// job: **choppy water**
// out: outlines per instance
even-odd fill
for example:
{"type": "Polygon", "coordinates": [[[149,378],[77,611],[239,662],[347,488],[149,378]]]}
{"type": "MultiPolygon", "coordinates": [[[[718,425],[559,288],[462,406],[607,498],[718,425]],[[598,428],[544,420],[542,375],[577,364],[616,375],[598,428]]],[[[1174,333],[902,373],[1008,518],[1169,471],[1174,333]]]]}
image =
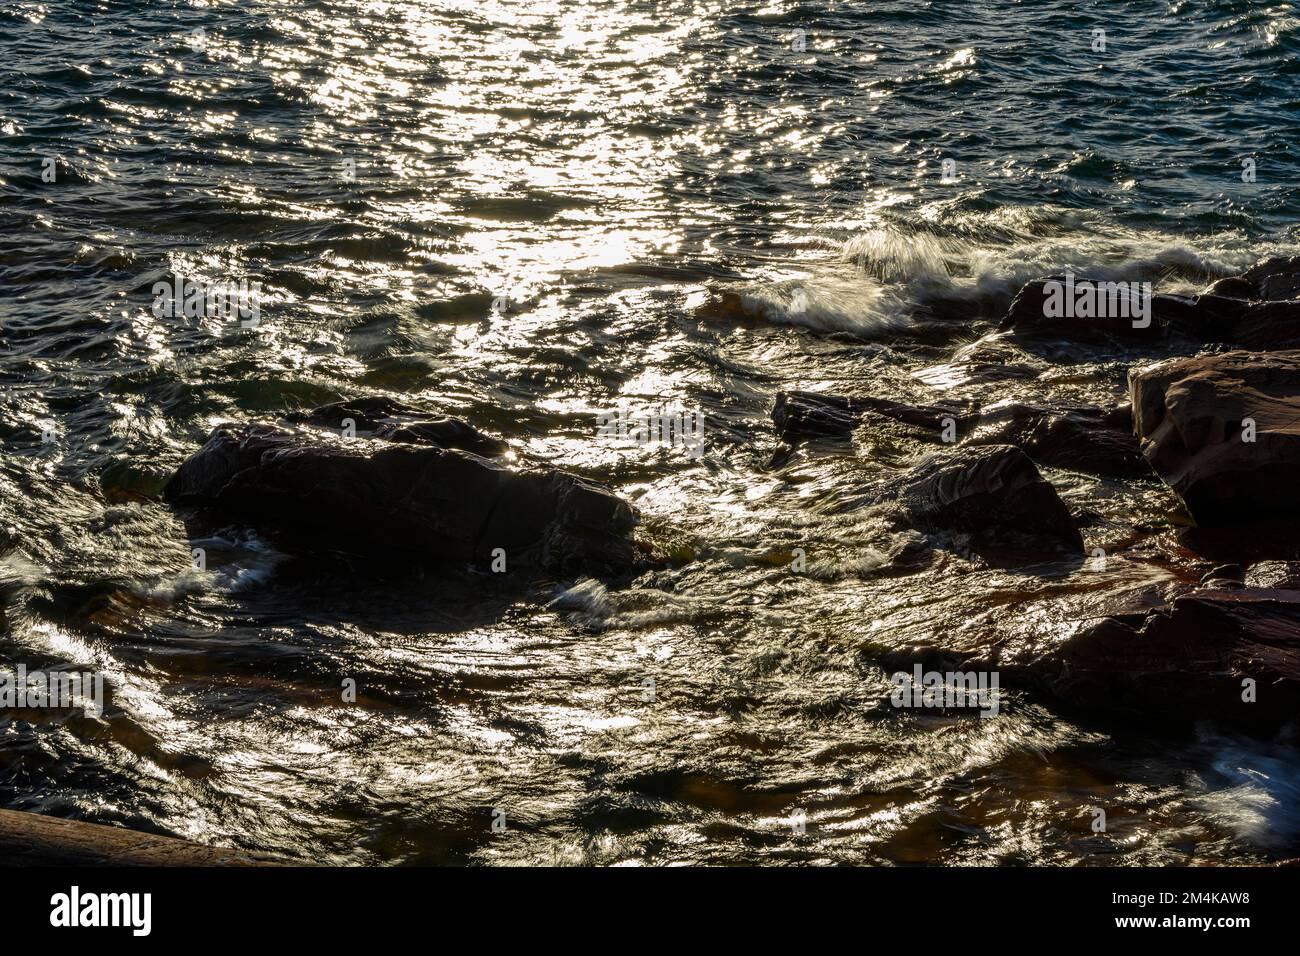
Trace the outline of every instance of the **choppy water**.
{"type": "Polygon", "coordinates": [[[1177,503],[1158,486],[1048,472],[1070,505],[1097,513],[1085,537],[1120,554],[1101,579],[1064,566],[1019,573],[956,552],[915,575],[872,575],[899,533],[826,506],[869,474],[908,465],[924,448],[865,446],[857,456],[798,456],[772,469],[771,401],[779,388],[802,387],[907,400],[1120,397],[1128,359],[1069,347],[1044,357],[988,336],[1020,281],[1068,268],[1191,288],[1300,241],[1300,14],[1290,2],[942,2],[153,2],[4,0],[0,5],[0,520],[5,529],[1,665],[97,667],[113,686],[108,719],[0,717],[0,804],[332,862],[548,862],[1155,863],[1263,861],[1297,853],[1299,761],[1292,743],[1243,739],[1208,727],[1170,738],[1131,722],[1095,721],[1010,692],[997,720],[896,712],[877,650],[916,642],[992,606],[1031,616],[1083,587],[1139,590],[1197,577],[1176,541],[1177,503]],[[197,543],[156,495],[162,481],[219,420],[266,417],[360,394],[385,394],[464,418],[530,454],[606,482],[639,506],[646,535],[675,560],[632,581],[526,581],[408,567],[294,560],[246,526],[197,543]],[[155,318],[150,287],[174,275],[262,282],[260,326],[155,318]],[[597,438],[595,413],[619,403],[702,408],[709,442],[705,458],[597,438]],[[700,308],[725,289],[743,293],[744,315],[700,308]],[[189,570],[193,546],[208,550],[207,571],[189,570]],[[1107,808],[1108,832],[1091,832],[1094,806],[1107,808]],[[359,682],[358,703],[340,700],[346,678],[359,682]],[[788,571],[801,546],[812,574],[788,571]]]}

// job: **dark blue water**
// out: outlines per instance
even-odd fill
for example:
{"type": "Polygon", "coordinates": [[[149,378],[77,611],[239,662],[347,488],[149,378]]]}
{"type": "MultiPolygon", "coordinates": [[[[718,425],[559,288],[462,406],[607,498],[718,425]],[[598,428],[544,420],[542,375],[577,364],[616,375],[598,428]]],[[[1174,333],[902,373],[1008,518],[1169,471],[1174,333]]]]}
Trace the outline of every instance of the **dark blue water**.
{"type": "Polygon", "coordinates": [[[996,319],[1023,280],[1068,269],[1191,290],[1300,241],[1300,14],[1293,4],[1245,2],[495,3],[4,1],[0,6],[0,665],[89,666],[108,674],[113,700],[105,719],[0,715],[0,804],[334,862],[902,862],[1181,863],[1280,859],[1300,846],[1295,748],[1205,728],[1171,740],[1140,727],[1086,722],[1014,693],[998,720],[890,713],[877,648],[912,644],[994,605],[1025,616],[1068,612],[1071,591],[1163,589],[1200,573],[1175,544],[1178,503],[1158,485],[1049,474],[1069,504],[1096,512],[1086,543],[1123,554],[1104,575],[1044,587],[961,554],[913,576],[873,575],[900,532],[823,506],[867,475],[905,466],[925,451],[905,444],[771,467],[773,395],[793,386],[914,401],[1120,397],[1130,357],[1065,351],[1048,361],[995,336],[996,319]],[[675,560],[630,582],[435,580],[416,567],[325,565],[280,553],[261,529],[236,526],[198,542],[157,497],[162,482],[219,420],[275,417],[345,397],[378,394],[464,418],[533,456],[605,482],[639,506],[646,538],[675,560]],[[598,437],[595,414],[618,403],[700,407],[709,439],[703,459],[598,437]],[[175,277],[258,283],[259,325],[155,316],[152,286],[175,277]],[[813,573],[793,580],[786,567],[793,547],[807,550],[813,573]],[[1108,807],[1109,832],[1091,832],[1092,806],[1108,807]]]}

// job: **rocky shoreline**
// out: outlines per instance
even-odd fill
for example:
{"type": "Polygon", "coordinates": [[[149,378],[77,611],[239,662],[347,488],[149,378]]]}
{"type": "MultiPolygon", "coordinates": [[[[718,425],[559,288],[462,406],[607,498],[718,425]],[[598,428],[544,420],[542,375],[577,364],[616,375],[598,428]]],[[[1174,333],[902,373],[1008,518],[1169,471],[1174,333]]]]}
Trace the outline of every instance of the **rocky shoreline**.
{"type": "MultiPolygon", "coordinates": [[[[843,508],[876,507],[899,526],[951,534],[1029,567],[1044,553],[1087,560],[1081,524],[1039,467],[1081,472],[1116,481],[1163,481],[1179,495],[1196,526],[1187,535],[1196,553],[1195,533],[1217,530],[1212,557],[1224,570],[1131,607],[1110,599],[1069,623],[992,616],[950,629],[926,645],[885,650],[894,661],[943,661],[967,669],[989,668],[1062,702],[1100,711],[1132,711],[1177,720],[1212,718],[1266,732],[1289,722],[1300,704],[1300,541],[1286,532],[1300,517],[1291,489],[1300,473],[1300,350],[1300,259],[1271,259],[1194,297],[1151,295],[1148,322],[1043,319],[1045,279],[1025,284],[1000,325],[1005,335],[1162,343],[1191,337],[1204,348],[1198,355],[1134,364],[1129,373],[1130,403],[1106,407],[1000,401],[978,409],[967,403],[917,407],[877,397],[782,391],[771,413],[779,443],[774,464],[805,446],[829,454],[860,429],[933,445],[933,452],[904,475],[868,489],[843,508]],[[1249,529],[1261,520],[1275,527],[1271,547],[1249,529]],[[1233,529],[1254,543],[1233,551],[1233,529]]],[[[213,510],[287,531],[312,548],[337,548],[384,558],[409,552],[497,571],[520,566],[531,573],[615,575],[645,566],[652,558],[633,538],[636,511],[609,490],[565,472],[517,461],[504,442],[454,418],[433,418],[388,399],[365,399],[326,406],[282,424],[222,424],[168,482],[163,497],[185,511],[213,510]]]]}
{"type": "Polygon", "coordinates": [[[1300,350],[1300,258],[1265,260],[1240,276],[1221,280],[1199,297],[1152,295],[1149,322],[1043,318],[1046,279],[1026,284],[1000,326],[1011,337],[1159,347],[1166,342],[1193,339],[1202,349],[1198,355],[1138,363],[1129,370],[1129,403],[1110,408],[1045,406],[1003,401],[987,406],[909,407],[868,397],[793,392],[779,395],[773,413],[783,460],[795,446],[843,442],[858,429],[934,444],[935,452],[888,494],[933,505],[911,514],[984,537],[1050,534],[1058,546],[1087,559],[1075,519],[1035,465],[1127,481],[1159,479],[1178,495],[1195,526],[1182,535],[1185,550],[1216,564],[1198,585],[1173,585],[1163,595],[1135,594],[1129,605],[1111,595],[1066,621],[1042,614],[1009,615],[1000,609],[950,629],[926,644],[880,649],[887,662],[906,667],[919,660],[968,671],[997,670],[1013,682],[1089,712],[1136,713],[1179,724],[1211,719],[1267,734],[1291,722],[1300,710],[1300,505],[1293,491],[1300,476],[1300,350]]]}
{"type": "MultiPolygon", "coordinates": [[[[846,512],[869,507],[898,527],[928,534],[871,573],[904,576],[928,568],[957,535],[967,550],[1031,576],[1044,558],[1081,570],[1090,559],[1085,516],[1066,502],[1040,469],[1071,471],[1115,482],[1163,482],[1180,497],[1191,520],[1178,545],[1207,568],[1200,580],[1124,596],[1077,586],[1066,613],[1046,612],[1029,596],[1019,613],[993,606],[921,641],[871,646],[872,664],[906,670],[917,664],[998,673],[1004,687],[1020,688],[1090,714],[1137,714],[1154,724],[1211,720],[1267,735],[1294,721],[1300,702],[1300,508],[1290,493],[1300,468],[1300,353],[1286,328],[1300,313],[1300,259],[1274,259],[1212,286],[1202,297],[1154,297],[1148,337],[1201,335],[1200,354],[1133,363],[1129,373],[1129,403],[1110,406],[1010,401],[910,405],[878,397],[780,392],[771,413],[778,443],[773,468],[796,453],[843,454],[855,434],[919,443],[932,450],[904,472],[865,487],[832,508],[846,512]]],[[[594,482],[517,457],[506,442],[455,418],[433,417],[388,398],[367,398],[328,405],[278,422],[223,423],[171,477],[162,494],[198,536],[231,517],[268,529],[306,559],[339,551],[381,560],[420,558],[478,570],[552,576],[622,576],[663,562],[634,536],[638,514],[630,504],[594,482]]],[[[0,810],[0,858],[11,864],[257,865],[277,860],[108,827],[0,810]]],[[[1042,281],[1025,285],[1002,323],[1005,336],[1044,333],[1028,303],[1042,301],[1042,281]]],[[[1057,338],[1079,327],[1082,340],[1129,336],[1130,325],[1052,325],[1057,338]]]]}

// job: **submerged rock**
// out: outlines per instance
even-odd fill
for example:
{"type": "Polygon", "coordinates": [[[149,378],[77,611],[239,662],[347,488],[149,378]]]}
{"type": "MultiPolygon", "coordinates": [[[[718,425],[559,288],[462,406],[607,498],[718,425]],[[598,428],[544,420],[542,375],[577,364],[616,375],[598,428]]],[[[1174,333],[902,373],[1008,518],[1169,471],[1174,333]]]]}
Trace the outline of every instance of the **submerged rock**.
{"type": "Polygon", "coordinates": [[[468,452],[359,438],[349,439],[299,432],[263,424],[219,425],[204,446],[180,467],[164,488],[164,499],[172,503],[215,507],[240,518],[284,528],[326,547],[383,556],[412,556],[426,560],[490,564],[495,549],[504,549],[508,568],[529,567],[560,573],[587,568],[612,569],[628,566],[635,558],[630,533],[637,519],[631,507],[606,489],[563,472],[547,469],[512,470],[468,452]]]}
{"type": "Polygon", "coordinates": [[[1027,539],[1081,552],[1084,544],[1072,515],[1051,484],[1043,479],[1031,460],[1019,449],[1007,444],[961,447],[951,454],[927,460],[900,481],[891,496],[911,521],[925,528],[968,532],[984,543],[1018,543],[1027,539]]]}
{"type": "Polygon", "coordinates": [[[1300,351],[1254,353],[1239,351],[1169,360],[1129,372],[1135,426],[1143,454],[1157,474],[1179,495],[1198,524],[1209,526],[1257,520],[1285,521],[1300,518],[1300,499],[1294,491],[1300,476],[1300,351]]]}

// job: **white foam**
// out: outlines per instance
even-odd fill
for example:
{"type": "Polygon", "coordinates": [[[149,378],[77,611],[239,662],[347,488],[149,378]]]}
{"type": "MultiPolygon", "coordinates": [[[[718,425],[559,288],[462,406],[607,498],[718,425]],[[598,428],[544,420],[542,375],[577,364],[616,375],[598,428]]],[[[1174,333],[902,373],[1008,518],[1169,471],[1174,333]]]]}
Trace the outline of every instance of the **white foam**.
{"type": "Polygon", "coordinates": [[[1215,772],[1227,781],[1226,785],[1200,795],[1195,801],[1213,823],[1258,846],[1269,848],[1291,847],[1300,835],[1300,770],[1293,747],[1245,739],[1213,738],[1214,754],[1212,765],[1215,772]]]}
{"type": "Polygon", "coordinates": [[[845,332],[869,339],[907,327],[918,308],[946,301],[1008,301],[1027,281],[1068,272],[1104,281],[1151,281],[1161,292],[1196,293],[1216,278],[1239,273],[1266,256],[1300,254],[1300,244],[1260,246],[1236,234],[1195,241],[1153,230],[1141,231],[1083,218],[1075,211],[1046,208],[948,216],[942,229],[935,229],[927,216],[924,231],[901,224],[876,225],[832,243],[833,254],[805,268],[808,274],[802,279],[779,278],[752,283],[735,291],[742,311],[751,317],[828,332],[845,332]]]}

